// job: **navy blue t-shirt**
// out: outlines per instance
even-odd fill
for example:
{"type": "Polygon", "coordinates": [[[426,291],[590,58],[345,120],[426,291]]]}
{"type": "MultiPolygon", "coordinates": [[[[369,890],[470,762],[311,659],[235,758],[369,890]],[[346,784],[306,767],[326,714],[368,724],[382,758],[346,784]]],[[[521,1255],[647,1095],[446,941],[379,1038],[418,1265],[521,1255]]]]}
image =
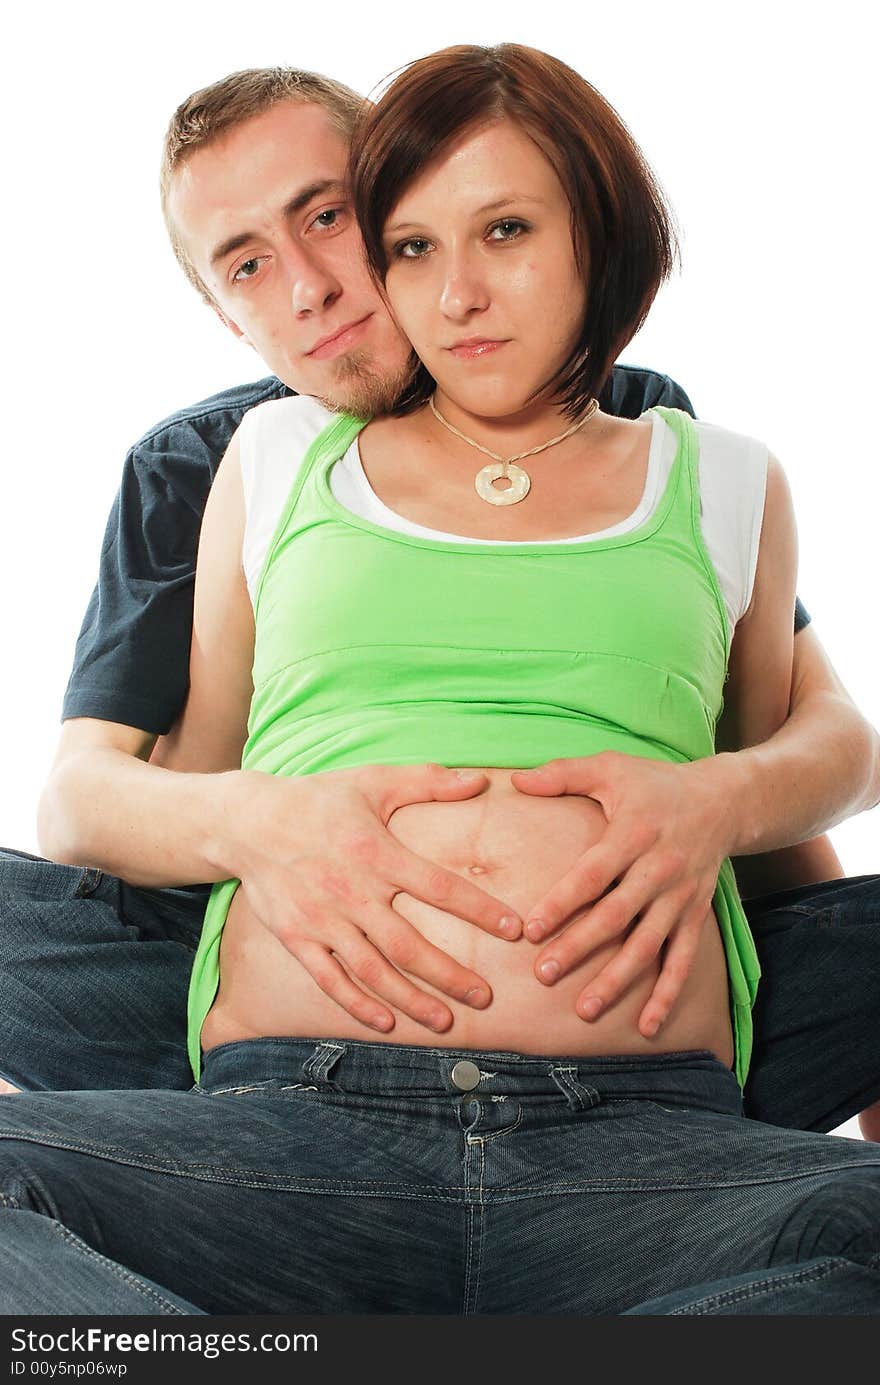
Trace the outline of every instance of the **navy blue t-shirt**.
{"type": "MultiPolygon", "coordinates": [[[[120,488],[111,510],[102,547],[98,577],[77,641],[73,668],[63,702],[62,719],[85,717],[121,723],[158,735],[167,733],[181,713],[188,689],[195,569],[200,528],[208,493],[222,457],[245,412],[259,404],[293,393],[274,376],[230,389],[175,413],[150,431],[127,453],[120,488]]],[[[635,418],[658,403],[695,413],[685,391],[666,375],[629,366],[616,366],[599,400],[604,411],[622,417],[635,418]]],[[[795,617],[796,631],[810,620],[799,601],[795,617]]]]}

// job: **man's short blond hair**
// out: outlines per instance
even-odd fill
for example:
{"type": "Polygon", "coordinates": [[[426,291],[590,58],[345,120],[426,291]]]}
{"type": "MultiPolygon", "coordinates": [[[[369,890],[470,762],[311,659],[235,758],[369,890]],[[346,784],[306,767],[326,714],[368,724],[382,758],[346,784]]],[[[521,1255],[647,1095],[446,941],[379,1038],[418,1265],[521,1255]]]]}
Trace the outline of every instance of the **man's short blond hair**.
{"type": "Polygon", "coordinates": [[[175,111],[165,137],[160,175],[160,191],[163,214],[175,255],[188,279],[211,306],[214,300],[188,255],[169,210],[169,195],[174,174],[195,151],[208,145],[250,119],[286,100],[321,106],[337,129],[348,139],[364,99],[343,84],[319,74],[286,67],[262,69],[249,69],[231,74],[189,96],[175,111]]]}

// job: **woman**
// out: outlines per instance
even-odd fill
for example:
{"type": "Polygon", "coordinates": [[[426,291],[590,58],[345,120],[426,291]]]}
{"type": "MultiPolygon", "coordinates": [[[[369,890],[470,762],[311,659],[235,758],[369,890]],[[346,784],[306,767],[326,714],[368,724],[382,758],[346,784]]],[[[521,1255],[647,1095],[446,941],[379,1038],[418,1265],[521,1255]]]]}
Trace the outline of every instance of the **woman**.
{"type": "MultiPolygon", "coordinates": [[[[353,149],[352,183],[369,259],[423,365],[394,415],[372,421],[330,417],[313,401],[290,399],[252,411],[220,471],[205,517],[197,583],[191,705],[196,726],[219,728],[215,743],[198,751],[201,769],[237,765],[251,705],[243,765],[280,774],[432,759],[476,769],[486,781],[479,798],[400,809],[390,825],[404,843],[463,874],[485,875],[494,893],[525,912],[601,832],[601,811],[588,801],[548,798],[516,768],[612,748],[677,761],[709,755],[729,665],[725,737],[758,740],[783,719],[790,686],[796,538],[783,473],[758,445],[657,412],[633,423],[601,416],[592,399],[616,356],[639,326],[673,257],[663,200],[630,137],[603,99],[561,63],[522,48],[449,50],[412,65],[366,117],[353,149]],[[735,504],[720,526],[712,518],[726,487],[735,504]]],[[[767,1266],[833,1256],[838,1272],[853,1235],[833,1211],[842,1192],[863,1218],[859,1254],[880,1251],[880,1163],[859,1146],[754,1126],[738,1116],[757,966],[727,864],[677,1012],[657,1035],[638,1029],[657,966],[589,1026],[588,980],[606,961],[602,948],[551,990],[537,983],[527,941],[494,937],[402,895],[394,908],[490,982],[491,992],[456,1008],[453,1027],[436,1046],[405,1016],[381,1045],[330,1000],[342,964],[326,958],[326,995],[258,922],[236,881],[214,889],[191,991],[191,1060],[209,1053],[210,1091],[229,1106],[231,1149],[243,1095],[258,1121],[283,1094],[297,1199],[324,1194],[319,1239],[289,1249],[300,1309],[334,1285],[338,1311],[616,1311],[666,1289],[767,1266]],[[527,1237],[529,1266],[511,1263],[527,1237]],[[308,1254],[307,1289],[295,1266],[308,1254]]],[[[366,943],[352,970],[368,985],[377,963],[366,943]]],[[[880,1305],[871,1269],[863,1302],[880,1305]]]]}
{"type": "MultiPolygon", "coordinates": [[[[767,454],[745,439],[718,439],[700,430],[716,469],[727,460],[744,483],[721,562],[741,570],[729,585],[729,617],[700,528],[692,526],[696,458],[675,460],[675,428],[655,414],[633,423],[591,413],[591,400],[620,350],[641,322],[674,254],[666,208],[631,139],[598,95],[550,59],[512,52],[494,87],[445,55],[422,65],[418,89],[389,93],[354,142],[354,185],[373,267],[438,388],[422,372],[401,413],[346,432],[340,467],[300,470],[290,523],[265,563],[266,543],[294,477],[293,456],[326,421],[306,400],[289,401],[254,415],[241,436],[249,504],[244,517],[237,450],[228,458],[205,525],[196,611],[198,657],[193,670],[193,721],[219,728],[215,767],[238,764],[249,685],[252,604],[237,573],[242,634],[236,671],[230,675],[229,581],[216,571],[239,561],[232,535],[242,534],[252,596],[259,598],[256,688],[245,765],[285,773],[432,759],[455,765],[492,766],[480,799],[401,810],[389,825],[409,846],[461,872],[473,872],[518,911],[528,910],[602,831],[602,810],[590,800],[529,798],[528,781],[503,771],[612,748],[674,761],[711,754],[731,623],[739,615],[724,733],[731,742],[760,741],[784,719],[790,682],[795,544],[787,489],[777,462],[770,463],[765,537],[752,589],[767,454]],[[506,457],[534,449],[529,494],[513,505],[501,490],[479,495],[472,480],[484,461],[447,423],[506,457]],[[333,474],[346,468],[368,506],[357,516],[333,498],[333,474]],[[236,692],[218,716],[211,630],[225,662],[223,683],[236,692]],[[614,179],[598,169],[588,121],[602,122],[614,179]],[[666,590],[654,580],[682,544],[689,550],[666,590]],[[516,90],[533,92],[524,123],[504,113],[516,90]],[[419,141],[420,166],[403,173],[397,143],[419,141]],[[292,641],[297,659],[281,713],[276,699],[292,641]],[[402,518],[416,528],[402,541],[393,528],[402,518]],[[322,591],[301,599],[317,569],[322,591]],[[310,526],[315,551],[307,552],[301,526],[310,526]],[[595,599],[597,582],[616,594],[595,599]],[[631,626],[618,648],[621,618],[631,626]]],[[[457,1007],[450,1039],[461,1046],[588,1054],[708,1049],[729,1066],[739,1036],[738,1074],[745,1077],[756,961],[727,867],[682,1001],[660,1034],[642,1034],[637,1026],[660,963],[592,1025],[584,1025],[590,978],[607,962],[609,944],[546,993],[534,980],[532,954],[401,895],[394,906],[421,931],[491,982],[493,1000],[485,1008],[457,1007]]],[[[201,1037],[203,1047],[266,1032],[366,1037],[365,1028],[336,1009],[261,926],[239,892],[223,934],[222,982],[201,1037]]],[[[216,894],[197,971],[197,1024],[217,982],[211,951],[232,887],[216,894]]],[[[394,1028],[394,1042],[423,1042],[417,1023],[404,1017],[394,1028]]]]}

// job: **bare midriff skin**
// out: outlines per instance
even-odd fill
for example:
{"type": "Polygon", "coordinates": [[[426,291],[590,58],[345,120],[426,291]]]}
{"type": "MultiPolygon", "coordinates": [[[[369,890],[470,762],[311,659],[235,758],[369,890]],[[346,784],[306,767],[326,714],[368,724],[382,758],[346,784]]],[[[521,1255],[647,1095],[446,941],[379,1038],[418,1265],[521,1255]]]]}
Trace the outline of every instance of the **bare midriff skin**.
{"type": "MultiPolygon", "coordinates": [[[[489,981],[494,996],[481,1012],[443,996],[454,1014],[454,1024],[440,1036],[398,1012],[394,1029],[380,1036],[351,1017],[323,993],[302,966],[257,919],[240,889],[234,897],[220,944],[220,988],[201,1032],[205,1052],[222,1043],[265,1036],[352,1038],[410,1045],[566,1055],[641,1054],[704,1049],[729,1066],[734,1058],[724,949],[714,915],[706,923],[692,970],[671,1016],[653,1040],[639,1034],[637,1021],[659,973],[659,960],[594,1023],[584,1022],[575,1011],[576,997],[620,945],[616,942],[602,946],[570,974],[549,988],[537,980],[533,969],[539,949],[525,938],[511,943],[406,894],[398,894],[393,905],[423,936],[489,981]]],[[[583,797],[538,798],[519,793],[510,782],[510,769],[489,769],[489,788],[476,798],[459,802],[411,804],[396,811],[387,826],[411,850],[477,883],[526,917],[528,911],[602,834],[606,821],[598,804],[583,797]]]]}

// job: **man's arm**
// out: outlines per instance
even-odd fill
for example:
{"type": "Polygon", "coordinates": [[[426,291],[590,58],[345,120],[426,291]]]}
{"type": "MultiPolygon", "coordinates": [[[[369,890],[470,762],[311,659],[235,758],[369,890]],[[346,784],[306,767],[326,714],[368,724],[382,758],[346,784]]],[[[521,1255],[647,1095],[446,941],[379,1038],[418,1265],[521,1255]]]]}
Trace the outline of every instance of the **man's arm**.
{"type": "MultiPolygon", "coordinates": [[[[804,767],[814,755],[824,784],[811,775],[812,792],[822,799],[813,809],[818,829],[822,831],[880,802],[880,736],[859,712],[836,673],[811,623],[795,635],[790,717],[777,733],[750,757],[740,752],[756,774],[753,826],[761,830],[760,817],[764,816],[764,834],[768,824],[783,822],[790,803],[776,799],[776,794],[793,792],[794,774],[786,774],[786,763],[804,767]]],[[[805,841],[756,854],[735,856],[734,864],[741,895],[748,897],[841,877],[845,872],[827,835],[808,837],[805,841]]]]}

